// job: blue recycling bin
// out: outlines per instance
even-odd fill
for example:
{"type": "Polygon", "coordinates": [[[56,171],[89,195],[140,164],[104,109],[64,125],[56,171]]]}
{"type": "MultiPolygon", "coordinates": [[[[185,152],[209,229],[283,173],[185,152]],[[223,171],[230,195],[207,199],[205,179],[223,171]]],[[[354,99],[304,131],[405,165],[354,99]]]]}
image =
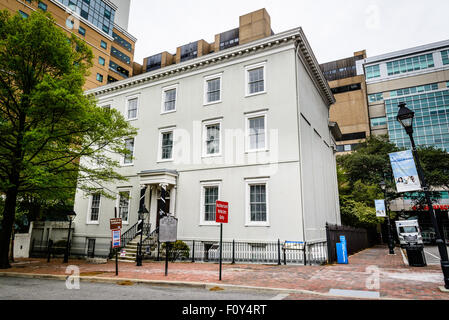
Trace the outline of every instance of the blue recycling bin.
{"type": "Polygon", "coordinates": [[[336,244],[337,254],[337,260],[338,264],[348,264],[348,258],[347,245],[346,240],[344,236],[341,236],[340,239],[340,243],[338,243],[336,244]]]}

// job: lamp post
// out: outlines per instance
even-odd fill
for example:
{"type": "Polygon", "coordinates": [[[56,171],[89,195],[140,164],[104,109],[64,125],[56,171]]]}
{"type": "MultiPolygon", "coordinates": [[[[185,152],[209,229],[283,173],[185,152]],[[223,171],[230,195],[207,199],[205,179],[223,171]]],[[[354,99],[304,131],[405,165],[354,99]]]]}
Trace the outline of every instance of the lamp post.
{"type": "Polygon", "coordinates": [[[142,247],[144,228],[145,228],[144,223],[145,214],[148,214],[149,212],[146,208],[145,206],[142,206],[138,212],[139,218],[139,223],[141,224],[140,237],[140,241],[138,247],[137,255],[136,260],[136,266],[142,266],[143,255],[142,254],[142,247]]]}
{"type": "Polygon", "coordinates": [[[410,138],[413,153],[416,163],[418,173],[425,196],[434,229],[435,229],[436,241],[439,251],[441,261],[441,265],[446,289],[449,289],[449,262],[447,249],[445,241],[440,232],[437,219],[433,207],[429,191],[419,159],[417,150],[413,136],[413,126],[414,112],[406,107],[406,103],[402,102],[397,106],[400,108],[397,117],[397,121],[399,121],[406,131],[410,138]]]}
{"type": "Polygon", "coordinates": [[[387,218],[388,236],[388,240],[389,254],[393,255],[395,254],[394,249],[394,241],[392,236],[391,227],[390,213],[389,208],[386,191],[386,184],[384,180],[382,180],[379,184],[384,194],[385,203],[387,212],[387,218]]]}
{"type": "Polygon", "coordinates": [[[72,222],[76,216],[76,212],[72,211],[68,213],[67,216],[69,220],[69,225],[68,236],[66,246],[66,251],[65,251],[63,263],[68,263],[69,252],[70,248],[70,242],[71,228],[72,222]]]}

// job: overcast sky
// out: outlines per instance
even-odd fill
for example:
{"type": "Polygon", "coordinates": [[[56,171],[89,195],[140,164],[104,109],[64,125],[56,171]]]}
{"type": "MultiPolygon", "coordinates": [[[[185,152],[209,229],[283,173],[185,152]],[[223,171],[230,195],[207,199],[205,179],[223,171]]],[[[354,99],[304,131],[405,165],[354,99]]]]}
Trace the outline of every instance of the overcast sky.
{"type": "Polygon", "coordinates": [[[135,52],[135,62],[142,63],[145,57],[165,51],[176,53],[176,47],[201,39],[212,42],[215,34],[239,27],[239,16],[261,8],[266,8],[271,17],[272,30],[276,33],[286,31],[301,25],[319,62],[322,63],[351,56],[356,51],[366,49],[368,57],[425,44],[449,39],[449,0],[314,0],[310,1],[302,0],[170,0],[163,1],[149,0],[131,0],[129,32],[138,39],[135,52]]]}

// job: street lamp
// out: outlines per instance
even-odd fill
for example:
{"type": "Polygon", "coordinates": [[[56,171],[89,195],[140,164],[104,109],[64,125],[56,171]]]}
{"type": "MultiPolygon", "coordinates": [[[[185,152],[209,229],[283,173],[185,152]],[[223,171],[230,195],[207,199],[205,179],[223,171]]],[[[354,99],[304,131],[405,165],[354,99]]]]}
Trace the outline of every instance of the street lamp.
{"type": "Polygon", "coordinates": [[[146,208],[145,206],[141,206],[141,207],[138,212],[138,217],[139,221],[138,226],[139,229],[139,224],[141,224],[140,236],[140,240],[139,244],[138,249],[136,260],[136,266],[142,266],[143,255],[142,254],[142,247],[144,228],[144,222],[145,214],[148,214],[149,212],[146,208]]]}
{"type": "Polygon", "coordinates": [[[69,225],[68,236],[66,246],[66,251],[65,251],[63,263],[68,263],[69,252],[70,248],[70,242],[71,228],[72,222],[75,218],[76,217],[76,213],[73,211],[71,211],[67,213],[67,216],[69,220],[69,225]]]}
{"type": "Polygon", "coordinates": [[[384,180],[382,180],[379,184],[382,191],[383,191],[384,195],[385,202],[387,213],[387,218],[388,236],[388,240],[389,254],[393,255],[395,254],[394,249],[394,241],[392,236],[391,227],[390,213],[389,208],[386,191],[387,186],[384,180]]]}
{"type": "Polygon", "coordinates": [[[446,289],[449,289],[449,262],[447,248],[444,239],[441,235],[439,228],[437,219],[435,213],[433,209],[433,205],[431,200],[429,191],[419,159],[417,150],[413,136],[413,126],[414,112],[407,108],[406,103],[402,102],[398,106],[400,109],[397,116],[397,121],[399,121],[406,131],[410,138],[413,154],[416,162],[418,173],[421,183],[422,189],[424,192],[426,200],[429,210],[434,229],[435,229],[436,241],[439,251],[441,261],[441,265],[446,289]]]}

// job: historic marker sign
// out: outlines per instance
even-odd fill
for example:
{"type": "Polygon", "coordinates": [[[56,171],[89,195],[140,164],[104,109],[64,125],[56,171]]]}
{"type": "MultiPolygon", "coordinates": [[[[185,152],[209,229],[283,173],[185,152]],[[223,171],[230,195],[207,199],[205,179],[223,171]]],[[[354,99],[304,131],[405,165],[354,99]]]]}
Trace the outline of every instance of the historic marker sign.
{"type": "Polygon", "coordinates": [[[228,218],[229,214],[228,207],[229,209],[229,204],[228,202],[216,201],[216,222],[219,223],[228,223],[228,218]]]}
{"type": "Polygon", "coordinates": [[[159,236],[159,241],[162,242],[176,242],[177,240],[177,231],[178,219],[175,218],[171,216],[167,216],[160,219],[159,236]]]}
{"type": "Polygon", "coordinates": [[[122,228],[122,219],[120,218],[112,218],[114,219],[110,219],[110,229],[113,230],[121,230],[122,228]]]}

